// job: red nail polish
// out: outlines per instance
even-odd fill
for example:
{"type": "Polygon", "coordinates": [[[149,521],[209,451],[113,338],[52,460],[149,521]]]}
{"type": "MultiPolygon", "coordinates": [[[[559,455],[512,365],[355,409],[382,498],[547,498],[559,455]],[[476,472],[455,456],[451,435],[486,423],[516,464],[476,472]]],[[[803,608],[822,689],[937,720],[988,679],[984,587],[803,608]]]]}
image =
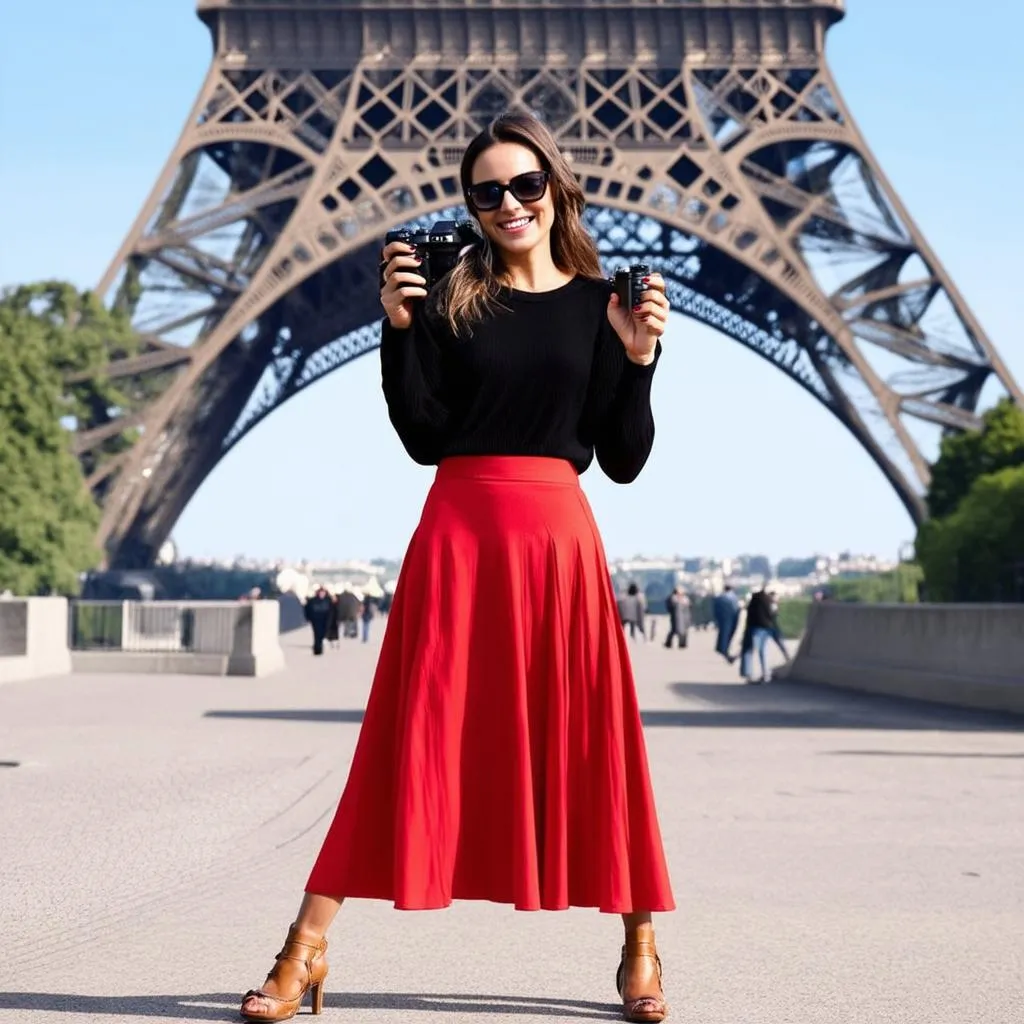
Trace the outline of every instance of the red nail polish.
{"type": "Polygon", "coordinates": [[[633,306],[633,311],[638,311],[642,308],[641,304],[638,304],[633,306]]]}
{"type": "Polygon", "coordinates": [[[645,284],[650,282],[650,277],[645,277],[642,279],[645,284]]]}

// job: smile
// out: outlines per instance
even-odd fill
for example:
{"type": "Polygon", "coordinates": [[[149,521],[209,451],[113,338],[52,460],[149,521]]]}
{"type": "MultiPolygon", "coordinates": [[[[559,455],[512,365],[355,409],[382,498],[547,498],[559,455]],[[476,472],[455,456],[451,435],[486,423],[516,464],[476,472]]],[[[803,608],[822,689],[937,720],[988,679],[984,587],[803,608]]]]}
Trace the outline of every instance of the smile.
{"type": "Polygon", "coordinates": [[[507,221],[498,225],[500,229],[506,232],[513,233],[524,230],[532,221],[533,217],[526,216],[517,218],[513,220],[507,221]]]}

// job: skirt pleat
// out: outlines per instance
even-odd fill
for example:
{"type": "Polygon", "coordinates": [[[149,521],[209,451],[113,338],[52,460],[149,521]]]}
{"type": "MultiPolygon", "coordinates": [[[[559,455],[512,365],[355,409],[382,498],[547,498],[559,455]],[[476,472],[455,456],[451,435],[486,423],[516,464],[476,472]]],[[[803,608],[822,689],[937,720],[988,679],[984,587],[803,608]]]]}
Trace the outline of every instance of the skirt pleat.
{"type": "Polygon", "coordinates": [[[522,457],[464,457],[442,462],[403,562],[363,723],[338,809],[305,889],[316,894],[386,899],[401,909],[445,908],[454,900],[490,900],[529,910],[584,906],[617,913],[673,909],[631,667],[600,537],[573,466],[560,460],[522,457]]]}

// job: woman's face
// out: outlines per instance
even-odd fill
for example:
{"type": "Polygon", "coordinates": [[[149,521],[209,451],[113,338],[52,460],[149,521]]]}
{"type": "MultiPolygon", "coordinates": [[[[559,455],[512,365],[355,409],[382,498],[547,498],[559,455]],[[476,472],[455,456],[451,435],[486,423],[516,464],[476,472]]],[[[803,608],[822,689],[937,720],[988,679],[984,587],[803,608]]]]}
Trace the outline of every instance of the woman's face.
{"type": "MultiPolygon", "coordinates": [[[[549,238],[555,216],[550,181],[541,198],[532,202],[521,202],[509,191],[504,192],[500,206],[493,211],[473,210],[484,232],[493,244],[513,257],[521,257],[541,245],[550,246],[549,238]]],[[[490,147],[479,156],[474,164],[471,175],[471,185],[495,181],[505,186],[518,175],[542,170],[540,160],[531,149],[515,143],[500,142],[490,147]]]]}

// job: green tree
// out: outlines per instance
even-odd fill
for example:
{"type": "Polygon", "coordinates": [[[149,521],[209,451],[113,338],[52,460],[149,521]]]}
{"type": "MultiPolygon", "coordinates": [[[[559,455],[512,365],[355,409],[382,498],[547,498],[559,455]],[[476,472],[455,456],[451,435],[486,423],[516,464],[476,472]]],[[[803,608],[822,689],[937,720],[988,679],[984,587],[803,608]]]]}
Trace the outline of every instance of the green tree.
{"type": "MultiPolygon", "coordinates": [[[[101,556],[93,540],[99,512],[86,488],[80,462],[72,452],[70,427],[92,427],[115,419],[131,405],[131,398],[102,375],[102,369],[112,357],[131,355],[138,347],[125,317],[107,312],[96,297],[56,281],[5,290],[0,297],[0,588],[24,594],[76,591],[79,573],[96,565],[101,556]]],[[[132,441],[121,431],[88,457],[87,471],[132,441]]]]}
{"type": "Polygon", "coordinates": [[[938,601],[1011,601],[1023,598],[1021,575],[1024,571],[1024,464],[980,476],[952,515],[924,523],[917,538],[917,555],[924,569],[930,599],[938,601]]]}
{"type": "Polygon", "coordinates": [[[1024,411],[1007,398],[996,405],[984,416],[984,429],[946,437],[942,442],[939,457],[932,469],[932,479],[927,498],[928,509],[931,519],[940,519],[953,513],[980,477],[1010,467],[1024,465],[1024,411]]]}

